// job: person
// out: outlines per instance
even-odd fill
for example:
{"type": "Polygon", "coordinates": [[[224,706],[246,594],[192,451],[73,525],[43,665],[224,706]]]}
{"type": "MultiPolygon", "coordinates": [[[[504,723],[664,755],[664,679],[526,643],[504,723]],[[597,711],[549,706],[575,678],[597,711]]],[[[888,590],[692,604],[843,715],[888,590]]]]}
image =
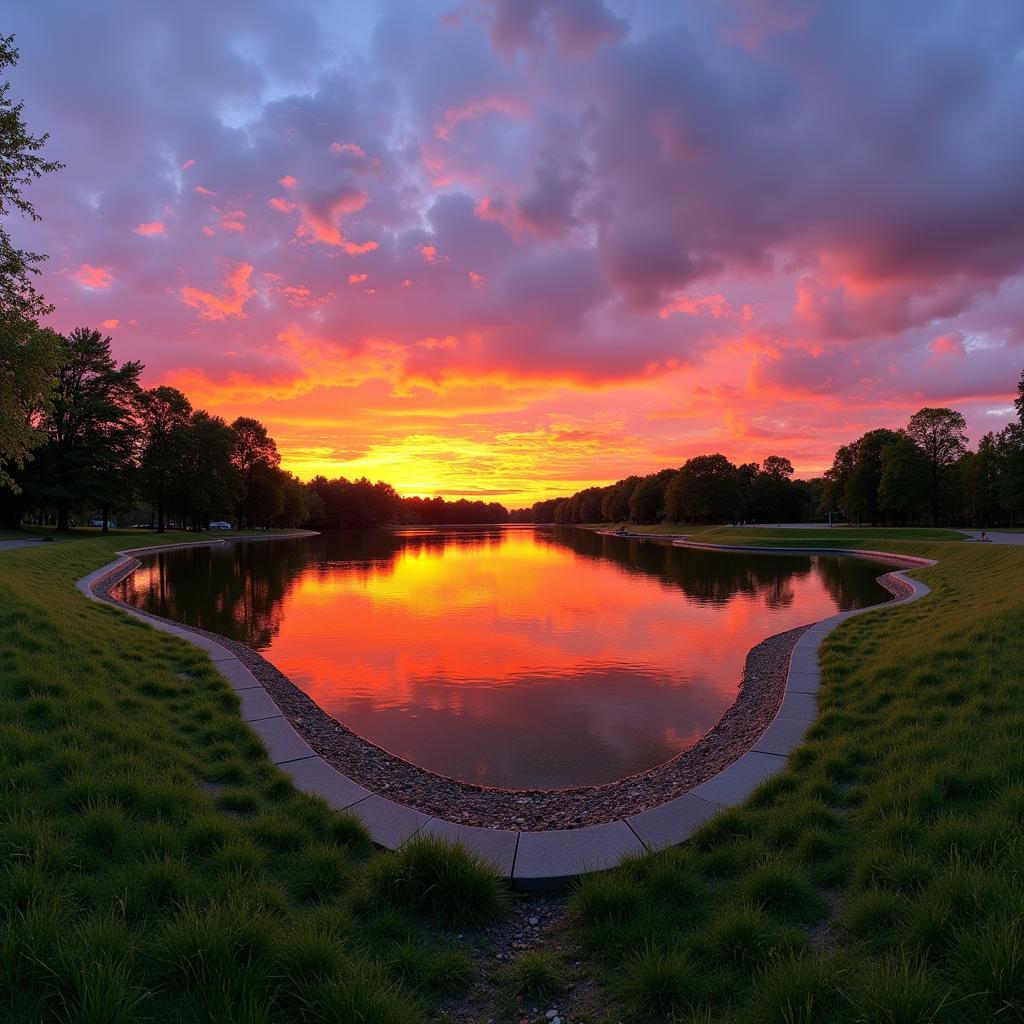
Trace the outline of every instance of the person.
{"type": "Polygon", "coordinates": [[[980,535],[980,541],[982,542],[986,542],[987,540],[987,533],[986,531],[982,531],[980,535]]]}

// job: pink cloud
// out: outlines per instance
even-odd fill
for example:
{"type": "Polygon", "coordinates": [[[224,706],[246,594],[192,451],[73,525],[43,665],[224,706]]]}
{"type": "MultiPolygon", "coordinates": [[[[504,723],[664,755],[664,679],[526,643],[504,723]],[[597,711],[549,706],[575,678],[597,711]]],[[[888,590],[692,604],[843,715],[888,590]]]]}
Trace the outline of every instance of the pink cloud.
{"type": "Polygon", "coordinates": [[[365,282],[369,276],[365,273],[350,273],[347,278],[349,285],[356,285],[365,282]]]}
{"type": "Polygon", "coordinates": [[[106,268],[82,263],[72,275],[77,282],[84,287],[92,290],[109,288],[113,281],[113,273],[106,268]]]}
{"type": "Polygon", "coordinates": [[[296,208],[296,204],[282,197],[273,197],[267,202],[270,207],[280,212],[286,213],[290,213],[296,208]]]}
{"type": "Polygon", "coordinates": [[[337,155],[344,154],[350,154],[359,157],[365,157],[366,153],[359,145],[352,143],[347,143],[332,142],[328,150],[333,154],[337,155]]]}
{"type": "Polygon", "coordinates": [[[193,191],[199,194],[206,196],[212,196],[217,194],[215,192],[201,185],[195,186],[193,191]]]}
{"type": "Polygon", "coordinates": [[[932,354],[930,362],[942,359],[964,359],[967,355],[962,338],[959,334],[948,334],[939,337],[930,342],[928,347],[932,354]]]}
{"type": "Polygon", "coordinates": [[[739,310],[734,309],[721,293],[706,295],[679,295],[659,309],[659,317],[664,320],[677,313],[682,313],[694,316],[704,313],[714,319],[732,318],[750,321],[753,313],[749,305],[745,305],[739,310]]]}
{"type": "Polygon", "coordinates": [[[286,188],[290,188],[295,187],[298,183],[298,179],[292,175],[289,174],[279,179],[279,184],[286,188]]]}
{"type": "Polygon", "coordinates": [[[196,165],[196,161],[193,159],[187,159],[180,165],[182,170],[187,170],[196,165]]]}
{"type": "Polygon", "coordinates": [[[439,254],[436,246],[424,243],[417,246],[417,250],[424,262],[434,264],[449,263],[449,257],[439,254]]]}
{"type": "Polygon", "coordinates": [[[109,318],[104,320],[100,324],[101,327],[108,330],[113,330],[119,328],[121,324],[120,320],[116,318],[109,318]]]}
{"type": "Polygon", "coordinates": [[[244,319],[246,315],[244,311],[245,302],[257,293],[248,283],[254,267],[249,263],[243,262],[230,267],[224,279],[222,294],[218,295],[187,285],[181,289],[181,297],[187,306],[198,309],[200,317],[207,320],[244,319]]]}
{"type": "Polygon", "coordinates": [[[132,231],[141,236],[165,235],[165,226],[163,222],[158,221],[139,223],[132,231]]]}
{"type": "Polygon", "coordinates": [[[465,122],[477,120],[490,113],[500,113],[510,117],[522,117],[525,112],[521,103],[515,99],[497,96],[471,101],[461,106],[447,109],[440,120],[434,124],[435,137],[448,143],[455,128],[465,122]]]}
{"type": "Polygon", "coordinates": [[[230,210],[224,212],[219,223],[222,230],[234,233],[244,233],[247,229],[245,221],[247,217],[246,212],[241,210],[230,210]]]}

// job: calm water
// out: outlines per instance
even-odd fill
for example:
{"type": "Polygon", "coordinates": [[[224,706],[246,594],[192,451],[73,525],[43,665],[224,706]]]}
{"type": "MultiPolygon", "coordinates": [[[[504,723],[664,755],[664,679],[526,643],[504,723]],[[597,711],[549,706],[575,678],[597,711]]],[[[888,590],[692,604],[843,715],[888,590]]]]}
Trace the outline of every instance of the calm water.
{"type": "Polygon", "coordinates": [[[239,640],[261,651],[329,713],[371,741],[422,766],[456,777],[491,785],[549,787],[610,781],[660,763],[692,745],[712,727],[736,696],[747,650],[766,636],[848,609],[884,601],[888,595],[874,580],[885,568],[867,561],[833,557],[702,552],[566,529],[494,529],[333,532],[317,538],[177,551],[154,556],[121,586],[121,596],[141,608],[239,640]]]}

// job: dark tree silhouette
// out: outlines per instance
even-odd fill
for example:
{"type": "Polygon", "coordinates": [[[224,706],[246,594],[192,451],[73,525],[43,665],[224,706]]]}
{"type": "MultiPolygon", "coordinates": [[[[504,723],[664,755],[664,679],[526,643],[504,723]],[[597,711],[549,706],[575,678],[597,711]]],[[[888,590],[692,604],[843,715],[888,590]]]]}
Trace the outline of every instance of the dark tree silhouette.
{"type": "Polygon", "coordinates": [[[135,450],[135,409],[142,363],[128,362],[118,366],[110,351],[111,339],[94,330],[79,328],[60,340],[60,368],[56,374],[52,398],[47,408],[39,412],[33,424],[46,439],[25,475],[25,488],[33,501],[56,507],[59,530],[68,530],[70,509],[88,502],[105,510],[130,498],[135,450]]]}

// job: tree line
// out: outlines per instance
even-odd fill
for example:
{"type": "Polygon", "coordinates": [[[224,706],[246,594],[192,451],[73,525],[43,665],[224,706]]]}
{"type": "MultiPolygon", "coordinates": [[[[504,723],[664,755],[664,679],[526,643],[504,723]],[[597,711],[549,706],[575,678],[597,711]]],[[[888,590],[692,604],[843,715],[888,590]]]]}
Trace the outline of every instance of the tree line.
{"type": "Polygon", "coordinates": [[[94,329],[78,328],[66,336],[51,334],[56,367],[24,421],[32,440],[23,460],[9,468],[7,487],[0,489],[0,514],[7,526],[16,527],[28,516],[39,522],[52,522],[60,531],[69,529],[74,518],[99,518],[105,531],[112,516],[165,531],[169,525],[188,530],[207,530],[213,521],[235,522],[239,527],[370,527],[406,524],[500,523],[508,520],[508,510],[498,503],[400,496],[389,483],[318,476],[307,484],[281,468],[277,444],[259,420],[242,416],[230,423],[204,409],[194,409],[186,395],[169,385],[145,389],[138,382],[144,366],[136,360],[118,364],[111,353],[111,339],[94,329]]]}
{"type": "Polygon", "coordinates": [[[1022,371],[1015,406],[1019,418],[1000,431],[987,433],[972,452],[968,445],[964,415],[949,408],[922,408],[900,429],[876,428],[837,450],[832,466],[819,478],[796,480],[790,459],[772,454],[759,463],[734,464],[721,453],[695,456],[681,466],[642,476],[629,476],[607,486],[586,488],[568,497],[549,499],[512,513],[512,521],[563,524],[596,523],[763,523],[798,522],[831,516],[859,525],[1012,525],[1024,520],[1024,375],[1022,371]]]}

